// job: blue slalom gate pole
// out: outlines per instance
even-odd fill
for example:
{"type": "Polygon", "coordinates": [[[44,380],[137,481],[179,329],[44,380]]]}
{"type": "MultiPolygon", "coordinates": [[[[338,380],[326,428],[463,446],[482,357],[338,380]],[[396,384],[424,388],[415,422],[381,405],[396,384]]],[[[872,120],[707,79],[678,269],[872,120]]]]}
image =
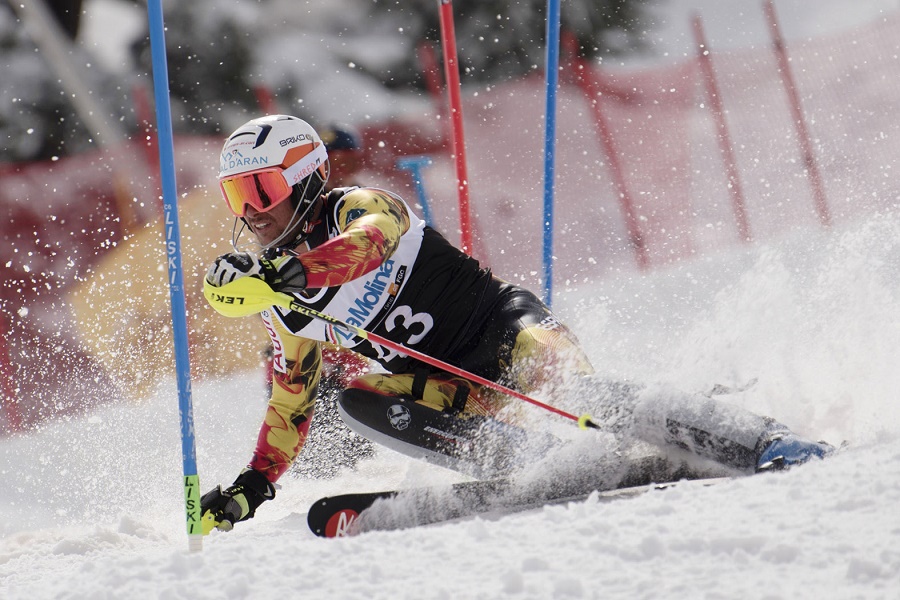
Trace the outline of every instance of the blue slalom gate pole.
{"type": "Polygon", "coordinates": [[[548,0],[546,31],[546,99],[545,123],[544,167],[543,255],[544,279],[544,301],[549,306],[552,301],[553,269],[553,240],[554,194],[556,112],[559,60],[560,12],[560,0],[548,0]]]}
{"type": "Polygon", "coordinates": [[[197,471],[191,391],[190,368],[185,295],[183,280],[180,233],[177,206],[177,189],[175,176],[174,147],[171,116],[163,15],[161,0],[148,0],[149,27],[160,161],[160,176],[162,186],[168,272],[181,429],[184,493],[189,550],[197,551],[202,549],[202,529],[200,515],[199,477],[197,471]]]}
{"type": "Polygon", "coordinates": [[[417,196],[418,201],[422,208],[424,220],[429,225],[435,227],[423,180],[423,169],[433,163],[432,159],[427,156],[408,156],[397,159],[397,169],[410,171],[417,196]]]}

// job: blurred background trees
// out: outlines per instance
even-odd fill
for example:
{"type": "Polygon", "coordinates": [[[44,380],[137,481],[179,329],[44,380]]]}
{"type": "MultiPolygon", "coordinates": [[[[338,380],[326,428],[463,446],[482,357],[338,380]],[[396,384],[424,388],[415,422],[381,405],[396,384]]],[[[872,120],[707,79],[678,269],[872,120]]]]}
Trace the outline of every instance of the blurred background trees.
{"type": "MultiPolygon", "coordinates": [[[[164,1],[169,74],[175,130],[180,133],[219,134],[259,109],[257,90],[275,78],[274,90],[299,117],[312,118],[303,102],[292,102],[343,67],[369,79],[371,84],[397,91],[424,93],[425,83],[415,50],[421,43],[431,43],[440,57],[439,5],[437,0],[376,0],[372,2],[325,0],[310,5],[289,0],[192,0],[188,2],[164,1]],[[266,77],[274,60],[299,65],[299,72],[279,77],[266,77]],[[301,37],[316,42],[315,51],[299,49],[296,44],[301,37]]],[[[7,0],[0,3],[0,76],[4,83],[0,98],[0,162],[43,160],[77,153],[95,145],[59,81],[7,0]]],[[[546,0],[456,0],[453,6],[463,85],[510,79],[538,70],[543,66],[546,0]]],[[[648,0],[568,0],[562,3],[562,28],[577,37],[580,54],[590,57],[640,51],[648,0]]],[[[133,131],[137,129],[133,93],[134,81],[150,82],[151,62],[146,28],[131,44],[129,55],[130,72],[124,76],[105,72],[87,50],[75,44],[72,49],[106,117],[133,131]]],[[[71,41],[77,41],[83,13],[102,6],[94,0],[44,0],[71,41]]],[[[103,0],[126,3],[147,11],[141,0],[103,0]]]]}
{"type": "MultiPolygon", "coordinates": [[[[544,44],[546,24],[546,0],[454,0],[453,8],[461,72],[469,82],[492,82],[515,78],[541,68],[544,63],[544,44]]],[[[577,38],[579,54],[588,58],[639,51],[645,47],[641,42],[641,32],[646,23],[647,0],[567,0],[561,3],[561,29],[577,38]]],[[[440,44],[439,2],[435,0],[379,0],[372,4],[373,14],[402,24],[404,31],[417,43],[424,41],[440,44]]],[[[402,64],[392,66],[393,77],[386,79],[389,85],[422,87],[421,70],[414,55],[410,55],[402,64]]]]}

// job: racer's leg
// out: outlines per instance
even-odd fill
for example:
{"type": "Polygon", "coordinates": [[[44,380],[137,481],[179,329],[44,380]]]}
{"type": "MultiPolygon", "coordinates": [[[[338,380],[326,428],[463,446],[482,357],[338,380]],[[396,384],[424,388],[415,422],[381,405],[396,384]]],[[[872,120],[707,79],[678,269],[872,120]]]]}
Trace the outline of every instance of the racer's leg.
{"type": "Polygon", "coordinates": [[[646,386],[602,380],[594,376],[584,378],[577,389],[581,395],[593,397],[593,420],[604,429],[615,433],[624,441],[636,439],[664,448],[676,448],[712,460],[730,468],[744,471],[775,469],[802,463],[812,457],[824,457],[833,450],[828,444],[812,442],[797,437],[789,428],[770,417],[759,415],[725,400],[709,395],[689,393],[667,386],[646,386]]]}
{"type": "Polygon", "coordinates": [[[494,307],[492,318],[473,346],[464,349],[457,358],[457,364],[468,370],[506,385],[524,393],[530,393],[544,389],[551,393],[565,388],[573,379],[594,372],[590,362],[572,331],[563,324],[540,299],[528,290],[509,285],[494,307]]]}
{"type": "Polygon", "coordinates": [[[501,403],[481,393],[480,387],[464,379],[444,373],[423,373],[417,374],[371,374],[358,378],[339,395],[338,411],[345,423],[358,434],[395,451],[478,477],[491,476],[508,472],[516,466],[515,458],[529,447],[531,439],[524,430],[494,418],[501,403]]]}
{"type": "Polygon", "coordinates": [[[802,463],[814,457],[823,458],[832,452],[833,448],[826,443],[809,441],[798,437],[789,428],[770,417],[758,415],[739,406],[699,394],[687,394],[677,390],[647,390],[640,394],[633,414],[635,431],[639,438],[658,445],[674,446],[740,470],[763,470],[783,468],[802,463]]]}

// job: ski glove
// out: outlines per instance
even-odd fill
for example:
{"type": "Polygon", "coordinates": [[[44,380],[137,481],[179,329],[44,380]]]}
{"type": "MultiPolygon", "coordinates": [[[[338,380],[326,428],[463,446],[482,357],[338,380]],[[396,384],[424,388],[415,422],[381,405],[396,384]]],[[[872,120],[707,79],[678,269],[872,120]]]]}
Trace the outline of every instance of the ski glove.
{"type": "Polygon", "coordinates": [[[214,528],[224,531],[230,531],[233,527],[234,523],[250,519],[255,515],[255,511],[264,501],[273,499],[275,495],[275,488],[260,472],[247,468],[238,476],[233,485],[222,491],[221,484],[201,497],[201,520],[204,534],[208,533],[214,528]]]}
{"type": "Polygon", "coordinates": [[[281,256],[271,260],[260,258],[252,254],[244,252],[233,252],[218,257],[211,266],[206,276],[206,280],[218,288],[241,277],[252,276],[264,280],[273,290],[281,292],[299,292],[306,288],[307,280],[305,270],[297,258],[289,255],[281,256]]]}

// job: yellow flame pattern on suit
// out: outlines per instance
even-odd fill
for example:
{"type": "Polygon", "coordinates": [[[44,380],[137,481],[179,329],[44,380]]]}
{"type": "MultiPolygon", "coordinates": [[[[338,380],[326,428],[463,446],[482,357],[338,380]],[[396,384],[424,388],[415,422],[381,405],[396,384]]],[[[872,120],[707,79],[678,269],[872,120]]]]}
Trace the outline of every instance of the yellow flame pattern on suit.
{"type": "Polygon", "coordinates": [[[337,286],[357,278],[380,266],[396,249],[402,235],[410,228],[410,220],[405,208],[396,198],[383,191],[367,188],[361,188],[350,192],[344,196],[337,216],[341,234],[300,256],[300,260],[306,270],[308,286],[312,288],[320,288],[337,286]]]}
{"type": "Polygon", "coordinates": [[[594,372],[590,362],[569,330],[561,326],[550,329],[534,325],[523,330],[517,336],[516,341],[511,353],[511,365],[509,365],[509,377],[515,381],[515,388],[522,390],[534,390],[549,384],[561,385],[573,373],[589,374],[594,372]]]}
{"type": "MultiPolygon", "coordinates": [[[[463,378],[447,374],[436,373],[429,376],[424,391],[422,399],[416,402],[440,411],[451,408],[458,387],[465,384],[470,390],[465,412],[486,416],[494,416],[505,405],[499,394],[472,383],[463,378]]],[[[372,391],[385,396],[412,396],[414,374],[390,374],[374,373],[358,378],[352,382],[351,387],[372,391]]]]}
{"type": "Polygon", "coordinates": [[[273,387],[265,418],[260,430],[255,451],[249,466],[265,474],[268,479],[273,482],[286,472],[306,441],[306,435],[314,410],[315,398],[321,371],[321,350],[318,342],[291,335],[277,322],[272,325],[279,330],[285,354],[285,371],[273,373],[273,387]]]}

